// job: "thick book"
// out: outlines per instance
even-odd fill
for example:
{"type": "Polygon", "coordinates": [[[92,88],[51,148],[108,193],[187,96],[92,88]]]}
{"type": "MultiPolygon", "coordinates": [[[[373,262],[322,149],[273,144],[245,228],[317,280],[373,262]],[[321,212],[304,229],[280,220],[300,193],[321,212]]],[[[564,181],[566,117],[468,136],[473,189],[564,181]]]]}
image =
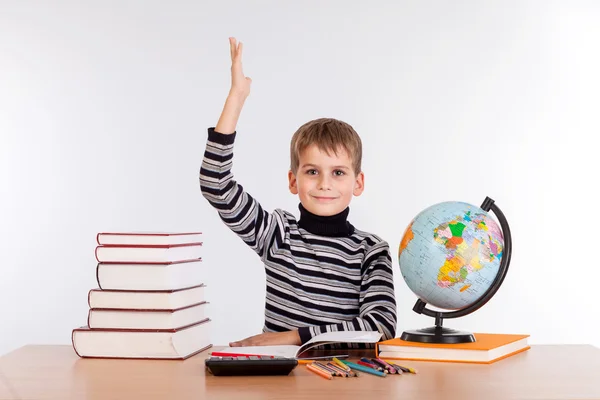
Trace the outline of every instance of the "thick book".
{"type": "Polygon", "coordinates": [[[210,319],[207,318],[192,325],[178,329],[166,330],[159,330],[91,329],[87,327],[72,329],[72,343],[75,353],[81,358],[117,358],[140,359],[185,359],[211,347],[210,332],[210,319]]]}
{"type": "Polygon", "coordinates": [[[124,246],[96,246],[95,255],[98,262],[109,263],[153,263],[176,262],[201,259],[202,251],[202,243],[190,243],[192,244],[174,245],[146,245],[124,246]]]}
{"type": "Polygon", "coordinates": [[[184,326],[188,326],[196,322],[207,318],[207,301],[193,305],[171,310],[142,310],[134,309],[130,310],[120,309],[105,309],[93,308],[88,310],[88,327],[91,329],[177,329],[184,326]]]}
{"type": "Polygon", "coordinates": [[[291,345],[256,346],[234,347],[227,347],[211,354],[215,356],[267,356],[291,358],[302,358],[303,354],[314,348],[322,345],[338,343],[377,343],[381,338],[382,334],[377,331],[338,331],[336,332],[327,332],[315,336],[301,346],[291,345]]]}
{"type": "Polygon", "coordinates": [[[152,291],[112,290],[91,289],[88,293],[88,304],[89,308],[97,308],[137,310],[143,309],[162,310],[170,310],[182,308],[193,304],[197,304],[205,301],[205,285],[198,285],[196,286],[173,290],[152,291]]]}
{"type": "Polygon", "coordinates": [[[108,246],[115,245],[125,246],[146,245],[178,245],[202,242],[202,232],[184,232],[180,233],[172,232],[101,232],[97,234],[97,241],[98,245],[108,246]]]}
{"type": "Polygon", "coordinates": [[[381,342],[376,344],[376,356],[383,359],[398,359],[424,361],[433,361],[479,363],[490,364],[529,349],[528,340],[529,335],[511,334],[474,333],[476,342],[457,344],[438,344],[411,342],[396,338],[381,342]]]}
{"type": "Polygon", "coordinates": [[[205,270],[202,266],[201,260],[172,263],[126,264],[104,263],[98,263],[96,270],[96,277],[99,288],[103,290],[153,291],[174,290],[205,284],[205,278],[206,274],[205,270]]]}

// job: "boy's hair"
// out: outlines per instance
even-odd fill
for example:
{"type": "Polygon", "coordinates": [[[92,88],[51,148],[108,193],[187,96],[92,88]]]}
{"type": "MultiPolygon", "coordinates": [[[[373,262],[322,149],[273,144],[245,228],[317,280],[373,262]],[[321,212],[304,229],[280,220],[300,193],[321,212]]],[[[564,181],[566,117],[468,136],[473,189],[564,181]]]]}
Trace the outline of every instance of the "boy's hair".
{"type": "Polygon", "coordinates": [[[293,135],[290,146],[291,170],[295,175],[299,167],[299,162],[300,154],[308,147],[313,144],[317,146],[319,150],[323,151],[330,155],[332,151],[336,156],[339,149],[344,149],[352,160],[352,164],[355,174],[361,173],[362,147],[362,143],[360,138],[356,131],[349,124],[339,120],[331,118],[320,118],[308,122],[299,127],[297,131],[293,135]]]}

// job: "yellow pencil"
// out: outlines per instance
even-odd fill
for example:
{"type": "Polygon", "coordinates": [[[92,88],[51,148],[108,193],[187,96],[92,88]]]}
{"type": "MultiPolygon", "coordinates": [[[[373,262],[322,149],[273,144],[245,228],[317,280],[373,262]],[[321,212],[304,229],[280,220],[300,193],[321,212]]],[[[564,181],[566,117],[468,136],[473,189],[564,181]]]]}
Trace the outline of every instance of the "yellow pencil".
{"type": "Polygon", "coordinates": [[[303,359],[299,359],[298,362],[298,364],[302,365],[306,364],[310,364],[314,362],[314,360],[303,359]]]}
{"type": "Polygon", "coordinates": [[[344,369],[349,375],[353,377],[357,377],[359,376],[358,372],[355,371],[350,368],[340,360],[338,358],[334,357],[333,356],[332,361],[342,369],[344,369]]]}
{"type": "Polygon", "coordinates": [[[343,369],[347,371],[351,371],[351,368],[350,368],[345,364],[338,359],[339,358],[333,357],[333,362],[339,366],[343,369]]]}

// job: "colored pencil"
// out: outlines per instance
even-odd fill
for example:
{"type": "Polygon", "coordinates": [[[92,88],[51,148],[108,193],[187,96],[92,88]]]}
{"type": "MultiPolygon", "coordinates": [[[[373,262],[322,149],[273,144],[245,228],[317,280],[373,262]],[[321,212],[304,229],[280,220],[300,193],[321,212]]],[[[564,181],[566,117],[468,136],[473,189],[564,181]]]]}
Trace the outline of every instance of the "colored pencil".
{"type": "Polygon", "coordinates": [[[394,362],[389,361],[385,361],[394,366],[398,367],[405,372],[408,372],[413,374],[417,374],[417,370],[408,367],[402,366],[394,362]]]}
{"type": "Polygon", "coordinates": [[[392,366],[395,370],[396,368],[397,373],[400,374],[404,374],[405,372],[408,373],[409,371],[400,367],[401,366],[393,365],[392,366]]]}
{"type": "Polygon", "coordinates": [[[334,377],[337,375],[335,372],[333,372],[327,368],[325,368],[320,364],[316,362],[313,362],[315,363],[309,364],[312,366],[330,374],[333,378],[334,377]]]}
{"type": "Polygon", "coordinates": [[[358,363],[357,364],[374,369],[374,370],[385,373],[388,373],[388,371],[382,371],[384,370],[380,367],[372,363],[360,360],[356,362],[358,363]]]}
{"type": "Polygon", "coordinates": [[[377,359],[377,360],[388,367],[394,368],[394,366],[390,363],[389,363],[386,361],[382,359],[378,358],[377,359]]]}
{"type": "Polygon", "coordinates": [[[307,369],[317,374],[322,377],[330,380],[333,379],[333,378],[329,372],[326,372],[316,367],[315,367],[311,364],[306,364],[307,369]]]}
{"type": "Polygon", "coordinates": [[[347,361],[342,361],[352,369],[382,377],[386,377],[386,374],[370,367],[358,364],[347,361]]]}
{"type": "Polygon", "coordinates": [[[351,371],[351,369],[345,364],[340,360],[338,358],[334,357],[333,360],[333,362],[340,366],[341,368],[346,370],[347,371],[351,371]]]}
{"type": "Polygon", "coordinates": [[[334,357],[333,360],[333,362],[340,366],[340,368],[345,370],[353,377],[357,377],[360,375],[355,371],[354,371],[345,364],[340,360],[338,358],[334,357]]]}
{"type": "Polygon", "coordinates": [[[361,362],[365,364],[366,365],[371,366],[371,367],[380,371],[385,372],[384,370],[385,369],[380,366],[374,363],[369,359],[365,357],[364,357],[360,359],[359,363],[361,362]]]}
{"type": "Polygon", "coordinates": [[[350,376],[349,372],[332,363],[327,363],[327,366],[332,369],[338,372],[341,376],[348,377],[350,376]]]}
{"type": "Polygon", "coordinates": [[[319,362],[315,362],[313,365],[318,367],[324,370],[329,372],[332,376],[336,376],[340,373],[324,364],[319,362]]]}
{"type": "Polygon", "coordinates": [[[382,360],[377,358],[373,358],[372,360],[375,364],[380,366],[385,369],[386,369],[392,374],[397,374],[401,373],[394,367],[382,360]]]}

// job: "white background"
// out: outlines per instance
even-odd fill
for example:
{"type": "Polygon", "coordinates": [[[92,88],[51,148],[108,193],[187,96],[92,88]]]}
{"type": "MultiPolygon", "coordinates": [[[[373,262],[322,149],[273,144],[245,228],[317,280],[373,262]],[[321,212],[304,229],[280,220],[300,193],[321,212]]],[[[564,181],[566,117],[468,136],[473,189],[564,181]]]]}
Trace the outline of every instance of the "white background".
{"type": "MultiPolygon", "coordinates": [[[[95,287],[95,238],[98,231],[203,231],[215,345],[259,333],[263,325],[264,273],[259,258],[223,225],[199,191],[198,178],[208,127],[216,125],[229,85],[229,36],[236,36],[245,43],[244,71],[254,80],[252,90],[238,127],[234,168],[236,179],[269,210],[282,207],[298,215],[297,199],[287,191],[288,147],[292,133],[305,121],[327,115],[351,123],[363,138],[366,192],[351,203],[350,221],[356,226],[384,237],[396,254],[405,227],[419,211],[440,201],[457,200],[479,205],[489,195],[508,217],[515,245],[508,276],[496,296],[480,310],[459,320],[446,321],[446,326],[480,332],[529,333],[531,343],[600,343],[597,333],[598,254],[600,221],[596,207],[600,94],[600,3],[593,1],[302,1],[118,1],[88,2],[0,0],[0,355],[25,344],[70,344],[71,329],[86,324],[88,290],[95,287]]],[[[398,307],[398,331],[431,325],[433,320],[412,311],[415,298],[400,276],[397,259],[393,253],[398,307]]]]}

